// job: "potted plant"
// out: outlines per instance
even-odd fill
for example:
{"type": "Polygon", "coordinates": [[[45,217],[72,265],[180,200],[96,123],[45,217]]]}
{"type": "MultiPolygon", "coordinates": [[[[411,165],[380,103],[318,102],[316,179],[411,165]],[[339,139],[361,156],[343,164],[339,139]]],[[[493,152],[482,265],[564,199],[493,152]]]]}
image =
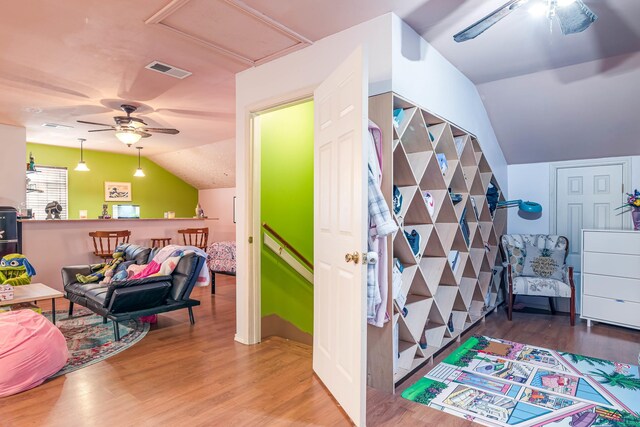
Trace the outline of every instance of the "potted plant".
{"type": "Polygon", "coordinates": [[[640,230],[640,191],[636,190],[632,193],[627,193],[628,198],[626,203],[616,209],[623,209],[620,214],[631,211],[634,230],[640,230]]]}

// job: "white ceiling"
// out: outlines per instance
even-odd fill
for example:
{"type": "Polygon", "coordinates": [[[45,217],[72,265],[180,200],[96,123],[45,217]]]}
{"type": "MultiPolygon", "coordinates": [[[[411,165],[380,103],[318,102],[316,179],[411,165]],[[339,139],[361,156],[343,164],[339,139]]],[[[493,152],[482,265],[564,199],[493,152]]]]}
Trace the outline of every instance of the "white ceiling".
{"type": "Polygon", "coordinates": [[[287,53],[326,36],[389,11],[396,12],[478,85],[508,163],[517,163],[615,155],[640,154],[640,144],[635,143],[640,124],[637,116],[640,82],[640,0],[585,0],[600,17],[585,33],[562,37],[556,25],[550,34],[547,22],[533,19],[521,8],[474,40],[459,44],[452,42],[452,35],[501,5],[505,0],[355,0],[346,2],[334,0],[146,0],[142,3],[123,0],[35,0],[4,5],[0,20],[0,122],[27,127],[28,141],[77,146],[76,137],[87,137],[87,147],[108,151],[131,152],[108,132],[86,133],[92,127],[75,123],[79,119],[109,124],[123,101],[141,106],[140,114],[150,126],[178,128],[180,135],[155,135],[142,142],[149,157],[199,188],[232,186],[234,162],[229,140],[233,138],[235,122],[234,73],[287,53]],[[143,68],[154,59],[194,72],[192,76],[180,81],[143,68]],[[40,125],[47,121],[71,126],[70,130],[49,130],[40,125]],[[182,161],[171,161],[173,151],[182,161]]]}

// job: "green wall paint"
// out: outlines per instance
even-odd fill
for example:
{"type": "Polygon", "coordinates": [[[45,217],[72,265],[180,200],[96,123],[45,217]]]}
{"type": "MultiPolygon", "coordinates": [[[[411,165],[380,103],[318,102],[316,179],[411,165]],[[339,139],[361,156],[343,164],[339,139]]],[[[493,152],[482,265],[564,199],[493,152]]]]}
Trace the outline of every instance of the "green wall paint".
{"type": "MultiPolygon", "coordinates": [[[[84,149],[84,159],[90,169],[89,173],[73,171],[80,158],[80,149],[32,143],[27,143],[27,161],[30,151],[34,155],[36,164],[49,166],[68,167],[68,218],[74,219],[79,217],[79,210],[88,210],[88,218],[96,218],[101,214],[104,201],[104,181],[132,182],[132,202],[119,202],[121,204],[140,204],[141,218],[162,218],[165,211],[175,211],[177,217],[193,217],[198,199],[198,190],[146,158],[142,157],[141,163],[146,177],[134,177],[133,174],[137,167],[137,155],[128,155],[84,149]]],[[[44,213],[36,212],[36,218],[43,219],[44,213]]],[[[113,212],[109,201],[109,214],[113,212]]]]}
{"type": "MultiPolygon", "coordinates": [[[[313,157],[314,123],[313,102],[308,102],[272,112],[261,116],[261,221],[269,225],[309,260],[313,261],[313,157]]],[[[303,278],[262,243],[261,258],[261,278],[262,316],[275,314],[291,323],[306,333],[312,333],[313,325],[313,286],[303,278]]]]}

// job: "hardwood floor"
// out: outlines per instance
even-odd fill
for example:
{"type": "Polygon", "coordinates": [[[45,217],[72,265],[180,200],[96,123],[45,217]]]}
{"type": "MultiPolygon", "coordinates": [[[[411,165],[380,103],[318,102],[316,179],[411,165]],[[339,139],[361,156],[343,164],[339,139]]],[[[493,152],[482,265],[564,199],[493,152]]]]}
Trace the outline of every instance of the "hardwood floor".
{"type": "MultiPolygon", "coordinates": [[[[160,315],[158,323],[141,342],[110,359],[50,381],[32,390],[0,400],[0,427],[41,426],[224,426],[303,425],[330,426],[349,425],[349,421],[318,379],[311,374],[311,347],[276,338],[269,339],[258,345],[246,346],[233,341],[235,330],[235,289],[233,277],[217,276],[217,296],[211,297],[209,288],[197,288],[192,295],[203,304],[195,308],[196,326],[190,327],[186,310],[160,315]]],[[[584,321],[571,328],[567,317],[515,313],[513,322],[508,322],[503,310],[489,317],[472,332],[629,363],[637,363],[640,332],[597,324],[588,332],[584,321]]],[[[368,426],[396,425],[406,422],[423,426],[469,426],[473,423],[403,399],[373,390],[368,391],[368,426]]],[[[402,385],[400,391],[430,370],[428,365],[402,385]]],[[[67,309],[62,303],[58,309],[67,309]]]]}

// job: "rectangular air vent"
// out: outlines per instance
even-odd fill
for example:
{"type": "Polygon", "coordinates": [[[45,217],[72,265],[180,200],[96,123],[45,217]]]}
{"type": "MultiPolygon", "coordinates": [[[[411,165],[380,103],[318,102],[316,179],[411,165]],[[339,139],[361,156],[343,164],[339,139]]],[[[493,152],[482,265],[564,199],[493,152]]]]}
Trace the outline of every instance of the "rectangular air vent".
{"type": "Polygon", "coordinates": [[[152,63],[148,64],[145,68],[179,79],[183,79],[191,75],[192,73],[188,71],[157,61],[153,61],[152,63]]]}
{"type": "Polygon", "coordinates": [[[42,125],[43,127],[61,129],[69,129],[73,128],[72,126],[64,125],[53,123],[43,123],[42,125]]]}

